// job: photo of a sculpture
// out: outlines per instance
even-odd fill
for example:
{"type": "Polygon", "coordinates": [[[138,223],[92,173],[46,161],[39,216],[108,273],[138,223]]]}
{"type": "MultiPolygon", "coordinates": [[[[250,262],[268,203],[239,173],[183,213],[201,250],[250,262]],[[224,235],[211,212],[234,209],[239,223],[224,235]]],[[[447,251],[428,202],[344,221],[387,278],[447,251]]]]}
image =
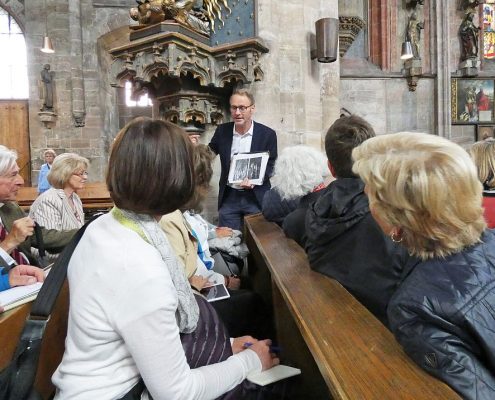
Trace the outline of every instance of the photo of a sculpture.
{"type": "Polygon", "coordinates": [[[130,9],[130,17],[141,25],[146,26],[156,24],[168,20],[174,20],[179,23],[190,28],[195,31],[204,35],[209,36],[210,30],[214,31],[216,17],[223,25],[222,14],[222,6],[230,13],[231,11],[226,0],[178,0],[136,0],[138,6],[130,9]]]}

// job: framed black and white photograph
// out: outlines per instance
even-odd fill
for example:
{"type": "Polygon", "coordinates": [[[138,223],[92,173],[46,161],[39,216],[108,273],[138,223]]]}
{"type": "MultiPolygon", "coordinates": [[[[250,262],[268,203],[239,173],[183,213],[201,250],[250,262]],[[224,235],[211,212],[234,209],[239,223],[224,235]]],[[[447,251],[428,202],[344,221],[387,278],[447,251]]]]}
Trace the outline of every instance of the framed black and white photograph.
{"type": "Polygon", "coordinates": [[[269,157],[269,152],[261,152],[259,153],[243,153],[237,154],[232,157],[228,178],[228,183],[235,184],[241,183],[245,178],[249,179],[251,184],[255,185],[259,185],[263,184],[267,164],[269,157]]]}

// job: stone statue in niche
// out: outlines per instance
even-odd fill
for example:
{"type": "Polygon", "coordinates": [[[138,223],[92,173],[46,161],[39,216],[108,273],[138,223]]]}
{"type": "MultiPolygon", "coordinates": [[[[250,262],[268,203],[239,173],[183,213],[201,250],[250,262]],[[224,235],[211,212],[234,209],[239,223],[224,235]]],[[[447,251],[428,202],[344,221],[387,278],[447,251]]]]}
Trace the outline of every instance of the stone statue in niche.
{"type": "Polygon", "coordinates": [[[40,109],[42,111],[53,111],[53,75],[54,75],[53,71],[50,71],[50,64],[45,64],[41,72],[40,76],[41,80],[40,91],[40,100],[42,100],[42,105],[40,109]]]}
{"type": "Polygon", "coordinates": [[[468,12],[465,17],[461,24],[459,32],[460,37],[461,41],[461,62],[470,59],[478,59],[478,39],[480,28],[474,25],[473,18],[474,20],[474,12],[468,12]]]}
{"type": "Polygon", "coordinates": [[[406,37],[406,40],[410,42],[412,47],[413,55],[413,59],[420,59],[420,44],[421,30],[424,29],[424,22],[418,21],[417,13],[414,11],[409,18],[406,37]]]}
{"type": "Polygon", "coordinates": [[[131,8],[130,13],[130,17],[141,25],[146,26],[162,22],[166,20],[174,20],[181,24],[190,28],[204,35],[209,36],[210,28],[214,31],[216,17],[223,23],[221,11],[222,4],[229,12],[231,11],[226,0],[205,0],[201,1],[197,0],[136,0],[139,6],[131,8]]]}

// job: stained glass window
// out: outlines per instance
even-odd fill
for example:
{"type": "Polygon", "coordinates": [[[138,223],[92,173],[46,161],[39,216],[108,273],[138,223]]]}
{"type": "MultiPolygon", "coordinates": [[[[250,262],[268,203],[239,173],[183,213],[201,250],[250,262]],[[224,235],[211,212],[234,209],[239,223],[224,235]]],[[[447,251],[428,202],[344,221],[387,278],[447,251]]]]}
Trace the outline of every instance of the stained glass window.
{"type": "Polygon", "coordinates": [[[483,35],[483,55],[486,60],[495,59],[495,0],[491,0],[482,5],[483,9],[482,13],[483,35]]]}
{"type": "Polygon", "coordinates": [[[23,32],[13,17],[7,11],[0,7],[0,51],[4,56],[0,64],[0,99],[27,99],[29,95],[28,82],[26,47],[23,32]]]}

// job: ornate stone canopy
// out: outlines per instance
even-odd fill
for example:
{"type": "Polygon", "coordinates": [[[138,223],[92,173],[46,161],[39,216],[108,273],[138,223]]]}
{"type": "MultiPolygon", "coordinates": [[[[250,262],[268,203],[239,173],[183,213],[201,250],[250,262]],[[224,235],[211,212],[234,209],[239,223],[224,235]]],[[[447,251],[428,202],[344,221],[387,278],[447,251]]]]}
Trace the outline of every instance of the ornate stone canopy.
{"type": "Polygon", "coordinates": [[[158,103],[154,109],[154,113],[178,123],[186,124],[193,118],[202,123],[221,123],[226,95],[234,86],[249,84],[263,79],[263,72],[260,61],[260,55],[269,51],[259,38],[250,38],[213,47],[197,39],[197,35],[185,26],[167,21],[154,26],[150,34],[131,41],[124,45],[111,49],[110,54],[115,58],[112,67],[113,86],[123,86],[125,81],[131,81],[133,85],[133,94],[137,95],[141,92],[147,91],[152,99],[156,99],[158,103]]]}

